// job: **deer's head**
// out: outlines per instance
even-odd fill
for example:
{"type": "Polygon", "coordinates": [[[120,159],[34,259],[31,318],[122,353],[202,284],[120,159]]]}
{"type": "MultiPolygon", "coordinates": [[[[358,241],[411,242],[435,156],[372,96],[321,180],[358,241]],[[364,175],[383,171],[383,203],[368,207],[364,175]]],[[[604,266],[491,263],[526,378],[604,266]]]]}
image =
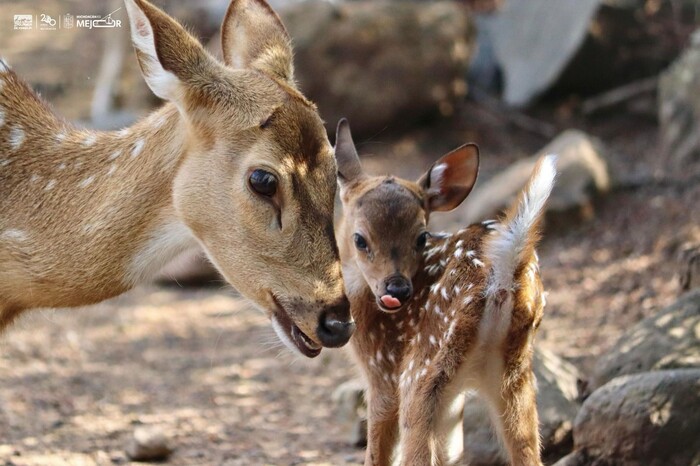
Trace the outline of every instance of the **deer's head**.
{"type": "Polygon", "coordinates": [[[340,263],[332,226],[336,167],[325,130],[316,108],[299,92],[294,83],[290,39],[279,18],[263,0],[232,0],[222,26],[223,64],[214,58],[177,22],[145,0],[126,0],[134,46],[145,80],[156,95],[176,105],[188,143],[174,182],[173,195],[176,212],[205,248],[212,261],[230,283],[268,313],[281,340],[308,357],[316,356],[323,346],[333,347],[345,345],[354,329],[344,291],[340,263]]]}
{"type": "Polygon", "coordinates": [[[375,296],[379,308],[386,312],[395,312],[403,308],[413,295],[412,281],[422,261],[425,244],[430,234],[427,227],[430,214],[435,211],[448,211],[457,207],[468,195],[476,180],[479,163],[478,147],[473,144],[464,145],[445,155],[436,162],[415,182],[388,176],[370,176],[363,171],[351,136],[349,125],[342,119],[337,128],[335,154],[338,165],[338,176],[343,207],[343,220],[339,236],[345,255],[353,258],[363,278],[375,296]]]}

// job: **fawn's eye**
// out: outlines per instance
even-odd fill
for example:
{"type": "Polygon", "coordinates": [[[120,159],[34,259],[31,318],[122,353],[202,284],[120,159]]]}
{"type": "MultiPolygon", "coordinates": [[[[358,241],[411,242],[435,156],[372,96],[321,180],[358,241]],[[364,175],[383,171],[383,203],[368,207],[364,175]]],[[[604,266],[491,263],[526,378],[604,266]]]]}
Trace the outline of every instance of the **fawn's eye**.
{"type": "Polygon", "coordinates": [[[418,250],[422,250],[425,246],[430,233],[427,232],[422,232],[418,237],[416,243],[416,247],[418,250]]]}
{"type": "Polygon", "coordinates": [[[356,232],[353,236],[354,243],[357,249],[361,250],[366,251],[368,250],[368,246],[366,241],[364,237],[361,235],[357,233],[356,232]]]}
{"type": "Polygon", "coordinates": [[[249,183],[254,192],[262,196],[268,197],[272,197],[276,194],[278,183],[277,177],[273,174],[267,171],[260,169],[256,169],[249,175],[249,183]]]}

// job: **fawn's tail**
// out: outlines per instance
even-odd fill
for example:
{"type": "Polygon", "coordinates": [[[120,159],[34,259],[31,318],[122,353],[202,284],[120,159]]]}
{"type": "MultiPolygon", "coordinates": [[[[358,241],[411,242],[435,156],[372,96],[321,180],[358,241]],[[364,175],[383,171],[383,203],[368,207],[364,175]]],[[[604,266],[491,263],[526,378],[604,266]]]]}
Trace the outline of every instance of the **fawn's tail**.
{"type": "Polygon", "coordinates": [[[529,263],[535,254],[535,248],[540,236],[539,228],[544,211],[545,204],[553,188],[556,175],[556,156],[548,155],[540,158],[537,162],[527,184],[520,193],[516,202],[507,210],[504,218],[495,226],[496,232],[490,239],[484,247],[485,257],[490,265],[491,273],[487,293],[494,293],[500,290],[510,290],[514,289],[515,274],[519,266],[529,263]]]}

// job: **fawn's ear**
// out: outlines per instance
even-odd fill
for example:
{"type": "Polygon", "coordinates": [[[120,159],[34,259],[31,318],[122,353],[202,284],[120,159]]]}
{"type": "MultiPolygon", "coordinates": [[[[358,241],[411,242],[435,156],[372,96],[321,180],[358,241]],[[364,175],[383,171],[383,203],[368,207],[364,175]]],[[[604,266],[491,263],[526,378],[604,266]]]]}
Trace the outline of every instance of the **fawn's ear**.
{"type": "Polygon", "coordinates": [[[344,117],[338,123],[336,133],[336,139],[334,151],[338,169],[338,181],[342,184],[354,181],[358,179],[364,175],[358,155],[353,141],[349,124],[344,117]]]}
{"type": "Polygon", "coordinates": [[[448,211],[458,207],[471,191],[475,183],[479,167],[479,150],[475,144],[466,144],[446,154],[433,164],[430,168],[418,181],[425,194],[426,210],[431,211],[448,211]]]}
{"type": "Polygon", "coordinates": [[[221,38],[224,61],[228,66],[239,69],[256,69],[289,83],[293,83],[293,56],[290,38],[281,20],[265,0],[232,0],[222,24],[221,38]]]}
{"type": "Polygon", "coordinates": [[[204,50],[200,43],[187,32],[178,22],[146,0],[125,0],[131,31],[131,37],[144,78],[153,92],[160,98],[178,103],[183,97],[183,82],[192,81],[193,76],[205,74],[214,61],[204,50]]]}

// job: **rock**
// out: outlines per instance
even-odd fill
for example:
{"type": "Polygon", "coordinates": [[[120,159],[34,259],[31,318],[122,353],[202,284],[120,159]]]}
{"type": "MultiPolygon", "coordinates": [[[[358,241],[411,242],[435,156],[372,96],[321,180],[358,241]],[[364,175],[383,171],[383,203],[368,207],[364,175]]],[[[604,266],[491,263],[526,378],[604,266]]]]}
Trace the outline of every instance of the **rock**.
{"type": "Polygon", "coordinates": [[[359,447],[366,446],[367,440],[366,404],[365,397],[365,384],[359,380],[351,380],[338,386],[332,395],[332,401],[336,405],[339,416],[339,423],[351,423],[349,438],[352,445],[359,447]]]}
{"type": "Polygon", "coordinates": [[[680,259],[681,263],[680,284],[683,291],[694,289],[700,287],[700,243],[694,244],[685,244],[682,250],[680,259]]]}
{"type": "Polygon", "coordinates": [[[602,356],[597,363],[588,386],[594,390],[619,376],[651,371],[680,368],[700,368],[700,290],[695,290],[684,295],[674,304],[643,320],[624,333],[610,351],[602,356]]]}
{"type": "Polygon", "coordinates": [[[433,118],[450,116],[466,93],[466,74],[473,49],[474,29],[466,7],[454,2],[419,3],[415,2],[383,3],[367,2],[334,3],[321,0],[312,0],[290,6],[282,12],[283,20],[293,38],[295,50],[295,74],[304,93],[317,104],[325,120],[333,128],[340,117],[347,117],[352,125],[354,134],[359,137],[369,137],[386,128],[399,129],[433,118]]]}
{"type": "Polygon", "coordinates": [[[505,4],[500,13],[487,20],[484,26],[488,28],[504,77],[503,99],[508,105],[523,106],[550,86],[564,69],[585,38],[589,24],[599,5],[601,0],[509,0],[505,4]]]}
{"type": "Polygon", "coordinates": [[[599,140],[577,130],[567,130],[559,135],[536,155],[518,162],[481,185],[477,182],[477,186],[460,208],[467,223],[474,223],[491,217],[510,205],[527,181],[538,158],[546,154],[554,154],[558,156],[557,162],[558,176],[553,192],[547,204],[548,211],[561,212],[588,207],[594,195],[608,191],[611,187],[612,181],[606,162],[607,150],[599,140]]]}
{"type": "MultiPolygon", "coordinates": [[[[584,403],[576,418],[574,426],[574,444],[579,456],[588,456],[587,464],[613,465],[678,466],[696,465],[700,459],[700,388],[700,369],[674,370],[650,372],[616,378],[594,392],[584,403]]],[[[570,465],[579,463],[562,463],[570,465]]]]}
{"type": "MultiPolygon", "coordinates": [[[[572,443],[573,421],[578,410],[578,398],[577,381],[580,375],[574,366],[547,350],[536,347],[534,359],[534,371],[537,379],[538,389],[537,401],[544,458],[555,457],[570,450],[572,443]]],[[[470,397],[465,406],[464,424],[465,440],[465,457],[470,465],[496,465],[507,464],[507,458],[500,447],[498,439],[494,435],[489,415],[484,404],[476,397],[470,397]]]]}
{"type": "Polygon", "coordinates": [[[698,128],[700,124],[700,28],[694,33],[691,45],[673,65],[661,75],[659,83],[659,115],[661,139],[668,156],[672,168],[679,168],[693,160],[697,160],[700,156],[700,132],[698,128]]]}
{"type": "Polygon", "coordinates": [[[167,459],[173,451],[169,445],[166,437],[162,430],[156,427],[137,427],[126,449],[126,453],[129,458],[134,461],[163,461],[167,459]]]}

